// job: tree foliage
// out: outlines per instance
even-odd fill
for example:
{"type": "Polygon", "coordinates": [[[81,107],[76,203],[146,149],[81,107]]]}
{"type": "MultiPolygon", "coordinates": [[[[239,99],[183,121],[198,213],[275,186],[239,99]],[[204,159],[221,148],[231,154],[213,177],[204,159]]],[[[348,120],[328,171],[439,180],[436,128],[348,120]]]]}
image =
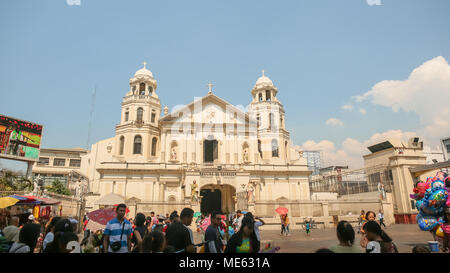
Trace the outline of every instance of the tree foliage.
{"type": "Polygon", "coordinates": [[[33,190],[33,184],[31,180],[24,177],[15,175],[12,171],[6,171],[2,173],[4,174],[0,180],[0,190],[3,191],[29,191],[33,190]]]}
{"type": "Polygon", "coordinates": [[[54,193],[65,195],[71,195],[71,193],[69,189],[65,187],[65,185],[58,179],[57,179],[53,181],[51,186],[46,187],[47,190],[54,193]]]}

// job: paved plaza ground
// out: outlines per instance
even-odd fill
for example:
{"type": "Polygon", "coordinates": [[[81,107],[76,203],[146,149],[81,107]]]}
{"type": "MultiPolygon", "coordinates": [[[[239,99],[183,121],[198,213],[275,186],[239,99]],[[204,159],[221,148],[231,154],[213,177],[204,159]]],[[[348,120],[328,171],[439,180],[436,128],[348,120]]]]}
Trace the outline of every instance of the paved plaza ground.
{"type": "MultiPolygon", "coordinates": [[[[310,236],[306,236],[306,232],[303,230],[291,230],[291,236],[280,236],[280,231],[261,231],[262,242],[272,242],[275,246],[281,246],[280,253],[312,253],[321,248],[327,248],[338,243],[335,229],[312,229],[310,236]]],[[[421,231],[418,226],[413,224],[409,225],[403,225],[399,224],[397,225],[388,226],[385,230],[388,235],[393,239],[401,253],[411,253],[413,247],[417,245],[428,245],[427,241],[433,240],[432,236],[429,232],[421,231]]],[[[196,243],[201,243],[201,234],[195,232],[194,239],[196,243]]],[[[355,244],[359,245],[360,235],[356,234],[355,244]]]]}

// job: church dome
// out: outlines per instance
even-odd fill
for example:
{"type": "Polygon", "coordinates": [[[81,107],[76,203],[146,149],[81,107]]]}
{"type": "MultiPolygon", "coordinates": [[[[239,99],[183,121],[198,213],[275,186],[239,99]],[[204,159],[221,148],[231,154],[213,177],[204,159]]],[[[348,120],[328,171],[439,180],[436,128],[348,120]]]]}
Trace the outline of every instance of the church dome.
{"type": "Polygon", "coordinates": [[[152,78],[153,78],[153,75],[151,71],[147,69],[146,68],[146,62],[144,62],[144,67],[140,69],[135,73],[134,77],[141,76],[148,76],[152,78]]]}
{"type": "Polygon", "coordinates": [[[272,80],[271,82],[270,78],[266,77],[264,74],[264,70],[262,71],[262,75],[256,82],[256,87],[269,86],[274,86],[272,80]]]}

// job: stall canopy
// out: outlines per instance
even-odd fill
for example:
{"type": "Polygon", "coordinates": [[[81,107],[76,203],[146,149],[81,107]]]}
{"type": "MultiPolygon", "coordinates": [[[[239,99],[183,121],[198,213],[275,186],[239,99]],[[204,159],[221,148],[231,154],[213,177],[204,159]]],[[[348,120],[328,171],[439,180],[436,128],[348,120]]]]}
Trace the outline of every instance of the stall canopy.
{"type": "Polygon", "coordinates": [[[61,203],[61,201],[54,199],[46,198],[42,197],[30,196],[22,196],[24,197],[32,199],[34,199],[39,202],[41,202],[38,204],[45,205],[55,205],[61,203]]]}
{"type": "Polygon", "coordinates": [[[7,196],[20,200],[14,205],[37,205],[43,203],[40,201],[35,199],[30,196],[24,196],[13,194],[15,195],[7,196]]]}

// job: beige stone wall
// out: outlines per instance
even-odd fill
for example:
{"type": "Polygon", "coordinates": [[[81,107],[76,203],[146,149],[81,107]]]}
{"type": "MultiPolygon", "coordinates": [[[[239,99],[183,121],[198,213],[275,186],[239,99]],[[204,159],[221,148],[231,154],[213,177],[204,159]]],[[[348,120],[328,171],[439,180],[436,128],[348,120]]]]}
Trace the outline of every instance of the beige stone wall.
{"type": "Polygon", "coordinates": [[[416,214],[417,210],[412,206],[410,197],[408,195],[412,193],[414,186],[414,178],[409,169],[416,166],[423,165],[426,163],[426,158],[423,154],[422,148],[418,147],[414,147],[409,143],[401,143],[401,141],[389,140],[393,145],[394,147],[367,155],[364,156],[364,165],[368,176],[377,172],[383,172],[391,169],[393,178],[393,204],[395,214],[416,214]]]}
{"type": "Polygon", "coordinates": [[[62,202],[58,205],[53,207],[57,208],[56,212],[59,216],[59,205],[62,205],[62,216],[65,217],[74,217],[78,215],[78,204],[75,198],[71,196],[67,196],[48,192],[49,193],[45,193],[52,199],[55,199],[62,202]]]}
{"type": "Polygon", "coordinates": [[[394,223],[392,200],[392,196],[388,193],[387,200],[382,202],[378,200],[347,200],[325,201],[282,202],[284,203],[272,202],[256,202],[254,215],[261,217],[267,224],[260,229],[265,230],[280,230],[280,220],[279,216],[274,210],[280,206],[288,208],[291,220],[290,229],[300,229],[301,224],[305,218],[309,219],[312,218],[317,224],[318,228],[330,228],[334,227],[333,216],[337,216],[339,221],[346,220],[355,225],[357,224],[360,211],[362,210],[367,211],[371,210],[378,214],[379,209],[383,209],[386,224],[390,225],[394,223]]]}

